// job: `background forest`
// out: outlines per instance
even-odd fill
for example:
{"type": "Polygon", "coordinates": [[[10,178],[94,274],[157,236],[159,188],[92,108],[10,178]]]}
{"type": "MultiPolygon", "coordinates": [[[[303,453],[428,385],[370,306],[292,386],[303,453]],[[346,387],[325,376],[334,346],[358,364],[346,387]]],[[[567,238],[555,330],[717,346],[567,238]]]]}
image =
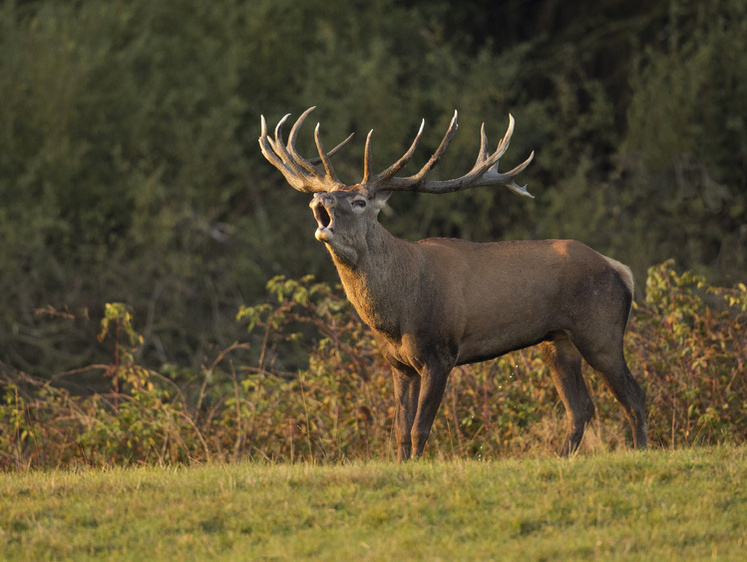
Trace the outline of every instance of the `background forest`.
{"type": "MultiPolygon", "coordinates": [[[[260,113],[271,123],[314,105],[328,147],[355,131],[358,139],[334,159],[342,179],[357,181],[362,169],[363,137],[374,127],[374,168],[386,167],[407,148],[423,116],[426,120],[425,138],[413,167],[434,151],[455,108],[459,110],[460,130],[434,178],[459,176],[474,163],[482,120],[493,143],[504,134],[509,111],[516,118],[516,133],[501,167],[507,170],[535,149],[536,159],[520,179],[537,198],[528,201],[503,190],[478,189],[444,196],[397,194],[380,222],[400,237],[454,236],[477,241],[558,237],[576,238],[633,267],[642,300],[648,267],[674,258],[677,271],[692,270],[718,286],[732,287],[747,277],[747,5],[741,0],[607,0],[579,5],[549,0],[365,0],[216,0],[211,2],[132,0],[95,1],[7,0],[0,2],[0,373],[48,378],[76,393],[101,387],[101,374],[80,370],[87,365],[111,364],[120,342],[118,337],[95,341],[106,313],[121,323],[134,312],[133,360],[176,381],[197,372],[236,341],[247,341],[248,350],[236,348],[236,361],[255,361],[265,351],[236,319],[239,309],[265,301],[267,280],[281,274],[294,279],[310,273],[323,282],[336,282],[336,274],[324,248],[314,240],[307,196],[294,191],[261,155],[257,143],[260,113]],[[117,302],[127,303],[128,316],[104,307],[117,302]]],[[[311,124],[298,141],[303,154],[313,154],[311,124]]],[[[291,372],[303,363],[291,353],[278,367],[291,372]]]]}

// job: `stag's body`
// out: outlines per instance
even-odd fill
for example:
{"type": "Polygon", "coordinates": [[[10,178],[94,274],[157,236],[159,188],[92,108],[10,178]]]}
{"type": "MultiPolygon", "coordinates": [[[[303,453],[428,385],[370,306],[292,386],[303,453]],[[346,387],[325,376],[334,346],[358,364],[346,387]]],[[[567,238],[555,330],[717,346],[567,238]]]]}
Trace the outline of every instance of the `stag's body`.
{"type": "MultiPolygon", "coordinates": [[[[560,394],[569,411],[568,435],[562,451],[568,454],[579,445],[585,426],[594,415],[594,407],[580,372],[582,354],[602,374],[616,395],[628,396],[635,387],[626,385],[629,376],[622,352],[622,338],[632,298],[632,278],[628,269],[578,242],[557,240],[502,242],[480,244],[451,239],[429,239],[414,243],[397,239],[381,228],[381,234],[370,238],[373,251],[362,252],[357,263],[342,261],[331,251],[347,296],[365,322],[374,330],[380,351],[395,370],[395,392],[399,400],[397,435],[400,458],[407,458],[413,446],[417,455],[421,455],[452,367],[494,358],[514,350],[542,344],[560,394]],[[418,402],[432,406],[419,409],[418,402]]],[[[632,407],[627,411],[634,421],[646,415],[632,407]]],[[[645,429],[636,435],[636,442],[645,443],[645,429]]]]}
{"type": "MultiPolygon", "coordinates": [[[[411,242],[395,238],[375,220],[391,191],[409,189],[434,193],[487,184],[505,186],[522,195],[529,195],[511,180],[531,159],[507,174],[496,173],[497,159],[506,149],[514,121],[495,154],[487,155],[485,135],[475,169],[480,173],[447,182],[424,182],[424,171],[410,178],[393,178],[417,145],[419,137],[402,160],[380,175],[370,179],[368,141],[364,181],[360,186],[344,187],[335,177],[317,134],[320,157],[328,174],[306,191],[316,192],[311,205],[318,223],[316,237],[327,245],[348,297],[364,321],[373,329],[381,352],[394,369],[395,395],[397,400],[396,433],[400,461],[422,453],[443,394],[449,373],[456,366],[490,359],[520,348],[541,344],[553,378],[567,411],[567,433],[562,452],[566,454],[576,449],[595,410],[581,373],[581,357],[599,372],[624,409],[632,427],[635,447],[646,446],[646,434],[644,394],[628,370],[623,353],[623,335],[632,300],[633,280],[629,268],[575,241],[556,240],[477,243],[441,238],[411,242]]],[[[274,143],[264,133],[260,140],[265,156],[293,180],[306,173],[318,176],[309,160],[298,161],[293,144],[301,118],[291,133],[288,147],[283,146],[278,127],[274,143]]],[[[427,167],[436,164],[456,127],[455,118],[443,142],[427,167]]]]}

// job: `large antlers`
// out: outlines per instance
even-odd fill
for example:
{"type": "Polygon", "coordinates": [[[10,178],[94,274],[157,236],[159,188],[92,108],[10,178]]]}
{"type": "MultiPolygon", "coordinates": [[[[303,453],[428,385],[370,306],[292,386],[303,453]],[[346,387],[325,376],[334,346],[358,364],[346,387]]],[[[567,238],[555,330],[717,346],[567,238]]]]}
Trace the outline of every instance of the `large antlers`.
{"type": "Polygon", "coordinates": [[[424,125],[424,119],[411,146],[399,160],[379,174],[371,175],[371,130],[367,136],[364,155],[364,174],[360,184],[348,186],[337,179],[329,158],[352,138],[352,134],[330,152],[326,152],[321,142],[318,123],[315,132],[315,141],[320,157],[308,161],[301,157],[295,149],[295,142],[300,126],[314,107],[305,111],[292,127],[287,144],[283,141],[282,126],[289,116],[283,117],[276,127],[274,140],[268,137],[265,119],[261,117],[262,132],[259,141],[262,152],[266,158],[282,172],[292,187],[303,192],[325,192],[348,189],[365,189],[372,196],[381,191],[412,191],[430,193],[446,193],[479,186],[505,187],[522,196],[533,197],[524,186],[517,185],[513,178],[526,168],[533,158],[534,152],[523,162],[507,173],[497,172],[499,160],[508,148],[514,128],[514,118],[509,114],[509,125],[506,133],[493,154],[488,152],[488,142],[483,123],[481,130],[481,145],[475,165],[467,174],[454,179],[443,181],[426,180],[427,176],[444,154],[457,128],[457,112],[455,112],[448,129],[438,148],[425,165],[414,175],[405,178],[395,176],[411,159],[422,137],[424,125]],[[315,166],[320,163],[324,166],[324,173],[315,166]]]}

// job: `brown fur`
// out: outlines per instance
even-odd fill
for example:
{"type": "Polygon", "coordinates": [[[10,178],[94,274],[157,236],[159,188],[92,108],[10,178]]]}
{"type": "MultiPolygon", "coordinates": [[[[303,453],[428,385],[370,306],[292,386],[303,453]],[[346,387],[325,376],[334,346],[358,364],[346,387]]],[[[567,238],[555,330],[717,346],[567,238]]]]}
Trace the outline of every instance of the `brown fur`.
{"type": "Polygon", "coordinates": [[[629,372],[621,345],[632,299],[632,276],[628,268],[574,240],[515,241],[478,244],[452,239],[433,239],[411,242],[392,237],[375,219],[382,204],[370,199],[365,211],[355,211],[350,201],[357,195],[348,191],[315,195],[311,208],[321,205],[334,220],[334,232],[324,240],[334,260],[347,295],[364,321],[374,330],[382,354],[395,369],[395,393],[399,409],[396,426],[399,459],[421,455],[442,396],[449,372],[454,366],[489,359],[520,348],[541,343],[555,383],[567,411],[567,435],[561,452],[568,454],[578,447],[585,427],[595,411],[581,373],[581,357],[598,371],[623,407],[633,429],[635,447],[646,447],[644,393],[629,372]]]}

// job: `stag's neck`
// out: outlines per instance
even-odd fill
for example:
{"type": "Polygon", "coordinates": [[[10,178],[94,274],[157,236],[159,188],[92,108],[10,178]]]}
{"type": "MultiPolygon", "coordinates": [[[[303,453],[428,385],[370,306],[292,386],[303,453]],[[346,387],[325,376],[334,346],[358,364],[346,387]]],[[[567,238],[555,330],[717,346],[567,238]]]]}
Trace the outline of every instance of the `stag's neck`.
{"type": "Polygon", "coordinates": [[[377,223],[369,232],[364,247],[358,249],[357,260],[353,263],[344,259],[332,252],[331,253],[347,296],[365,322],[375,330],[395,339],[400,337],[401,315],[407,301],[411,302],[419,285],[417,281],[419,274],[419,257],[417,244],[394,237],[377,223]]]}

